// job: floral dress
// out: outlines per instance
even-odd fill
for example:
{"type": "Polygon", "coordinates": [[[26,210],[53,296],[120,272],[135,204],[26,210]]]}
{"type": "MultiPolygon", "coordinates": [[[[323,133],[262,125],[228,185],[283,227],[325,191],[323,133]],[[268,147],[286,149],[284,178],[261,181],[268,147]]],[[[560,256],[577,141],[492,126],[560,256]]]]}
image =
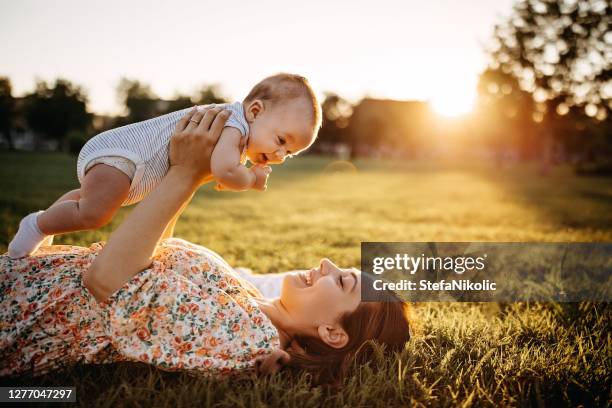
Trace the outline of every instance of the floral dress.
{"type": "Polygon", "coordinates": [[[6,255],[0,256],[0,376],[16,375],[21,373],[42,374],[61,367],[81,363],[101,364],[122,361],[136,361],[148,363],[168,371],[180,370],[196,374],[217,375],[252,369],[256,358],[280,347],[278,332],[253,299],[256,290],[248,283],[240,279],[228,264],[214,252],[180,239],[172,238],[162,242],[158,248],[151,267],[140,272],[109,298],[99,304],[83,285],[81,276],[104,245],[97,243],[87,248],[71,246],[46,247],[29,257],[13,260],[6,255]]]}

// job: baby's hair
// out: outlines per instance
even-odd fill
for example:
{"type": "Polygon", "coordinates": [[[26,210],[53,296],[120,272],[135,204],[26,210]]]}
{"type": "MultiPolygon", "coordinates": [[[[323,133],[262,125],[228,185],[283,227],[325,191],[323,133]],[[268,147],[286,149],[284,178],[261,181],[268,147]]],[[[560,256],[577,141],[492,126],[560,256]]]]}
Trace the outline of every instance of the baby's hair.
{"type": "Polygon", "coordinates": [[[265,78],[254,86],[244,100],[244,103],[248,103],[257,99],[267,102],[271,105],[281,102],[301,97],[306,97],[311,104],[314,122],[315,134],[321,126],[322,120],[322,114],[320,105],[317,97],[308,80],[304,77],[299,75],[286,73],[280,73],[275,75],[265,78]]]}

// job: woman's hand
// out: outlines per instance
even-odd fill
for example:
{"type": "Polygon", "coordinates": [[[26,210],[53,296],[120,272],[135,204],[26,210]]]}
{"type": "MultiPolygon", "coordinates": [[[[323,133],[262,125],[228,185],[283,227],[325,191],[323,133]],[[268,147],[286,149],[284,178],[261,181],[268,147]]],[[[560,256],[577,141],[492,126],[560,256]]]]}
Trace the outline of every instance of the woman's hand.
{"type": "Polygon", "coordinates": [[[280,349],[275,349],[267,356],[256,359],[256,371],[258,375],[270,375],[278,372],[291,361],[291,355],[288,353],[289,351],[296,354],[305,354],[305,351],[297,341],[294,338],[286,350],[280,349]]]}
{"type": "Polygon", "coordinates": [[[268,355],[264,357],[258,358],[256,361],[256,373],[259,375],[271,375],[276,373],[280,371],[284,365],[290,361],[290,355],[285,351],[281,349],[276,349],[268,355]]]}
{"type": "Polygon", "coordinates": [[[201,185],[211,173],[210,164],[212,153],[227,119],[231,113],[216,107],[200,111],[194,108],[178,122],[171,140],[169,156],[171,166],[170,171],[179,172],[190,180],[197,186],[201,185]]]}

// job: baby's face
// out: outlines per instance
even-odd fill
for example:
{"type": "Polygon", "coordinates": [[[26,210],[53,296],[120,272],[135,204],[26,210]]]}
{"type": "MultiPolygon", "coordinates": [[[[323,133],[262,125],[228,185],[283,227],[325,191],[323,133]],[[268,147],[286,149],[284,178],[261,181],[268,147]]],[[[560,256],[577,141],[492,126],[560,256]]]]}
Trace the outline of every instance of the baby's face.
{"type": "Polygon", "coordinates": [[[254,101],[245,106],[245,113],[250,126],[250,135],[247,148],[247,157],[254,164],[280,164],[289,156],[298,154],[309,146],[316,134],[313,128],[312,109],[305,98],[291,100],[285,103],[280,102],[269,108],[264,108],[260,102],[254,101]]]}

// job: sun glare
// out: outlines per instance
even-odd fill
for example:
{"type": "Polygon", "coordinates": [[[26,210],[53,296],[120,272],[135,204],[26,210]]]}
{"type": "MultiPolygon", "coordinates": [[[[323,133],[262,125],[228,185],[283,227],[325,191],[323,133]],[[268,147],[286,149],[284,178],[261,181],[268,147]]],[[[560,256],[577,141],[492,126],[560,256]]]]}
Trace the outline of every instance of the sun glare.
{"type": "Polygon", "coordinates": [[[475,90],[458,86],[447,86],[440,92],[433,95],[430,102],[435,112],[441,116],[452,117],[456,117],[468,114],[473,110],[475,99],[475,90]]]}

